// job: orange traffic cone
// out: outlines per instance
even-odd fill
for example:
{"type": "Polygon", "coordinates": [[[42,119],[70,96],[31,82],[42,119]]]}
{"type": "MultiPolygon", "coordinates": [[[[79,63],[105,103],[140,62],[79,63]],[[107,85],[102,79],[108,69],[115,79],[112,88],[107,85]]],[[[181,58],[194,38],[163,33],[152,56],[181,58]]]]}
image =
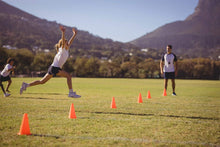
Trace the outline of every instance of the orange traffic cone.
{"type": "Polygon", "coordinates": [[[166,89],[164,89],[163,96],[167,96],[166,89]]]}
{"type": "Polygon", "coordinates": [[[29,126],[28,117],[27,113],[24,113],[22,123],[20,127],[20,131],[19,131],[18,135],[31,135],[29,126]]]}
{"type": "Polygon", "coordinates": [[[76,119],[76,116],[74,106],[72,102],[70,109],[69,116],[70,119],[76,119]]]}
{"type": "Polygon", "coordinates": [[[115,98],[113,97],[112,99],[111,108],[116,108],[115,98]]]}
{"type": "Polygon", "coordinates": [[[151,97],[150,91],[148,91],[148,95],[147,98],[150,99],[151,97]]]}
{"type": "Polygon", "coordinates": [[[143,103],[142,98],[142,96],[140,92],[139,94],[138,103],[143,103]]]}

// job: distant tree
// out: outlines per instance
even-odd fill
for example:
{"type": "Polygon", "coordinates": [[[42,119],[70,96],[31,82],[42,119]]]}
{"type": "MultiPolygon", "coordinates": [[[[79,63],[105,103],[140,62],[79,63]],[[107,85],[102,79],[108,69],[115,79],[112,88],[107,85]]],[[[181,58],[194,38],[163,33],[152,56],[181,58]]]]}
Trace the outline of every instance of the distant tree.
{"type": "Polygon", "coordinates": [[[115,63],[117,62],[113,62],[108,64],[109,70],[109,76],[112,77],[122,77],[121,72],[120,64],[115,63]]]}
{"type": "Polygon", "coordinates": [[[75,75],[79,77],[86,77],[87,75],[86,74],[86,70],[85,65],[88,60],[87,58],[77,58],[74,65],[75,75]]]}
{"type": "Polygon", "coordinates": [[[93,57],[89,59],[88,59],[85,65],[86,75],[89,77],[98,77],[99,75],[99,70],[100,64],[98,58],[93,58],[93,57]]]}
{"type": "Polygon", "coordinates": [[[125,62],[121,64],[122,76],[126,78],[138,78],[138,67],[137,67],[135,62],[125,62]]]}
{"type": "Polygon", "coordinates": [[[220,80],[220,61],[214,61],[213,66],[213,77],[212,75],[213,79],[215,79],[220,80]]]}
{"type": "Polygon", "coordinates": [[[110,77],[109,70],[109,64],[106,60],[104,63],[103,61],[100,65],[99,69],[99,73],[100,77],[106,77],[104,78],[110,77]]]}
{"type": "Polygon", "coordinates": [[[75,77],[75,74],[74,73],[75,69],[74,71],[75,59],[73,58],[68,58],[68,59],[64,65],[63,64],[63,69],[69,73],[74,74],[75,77]]]}
{"type": "Polygon", "coordinates": [[[45,73],[48,69],[53,60],[53,58],[54,54],[50,53],[40,53],[34,56],[34,59],[31,65],[31,69],[34,71],[45,71],[45,73]]]}
{"type": "Polygon", "coordinates": [[[0,69],[1,71],[4,67],[5,64],[6,66],[6,62],[9,56],[6,49],[5,49],[1,47],[0,48],[0,69]]]}
{"type": "Polygon", "coordinates": [[[149,59],[146,59],[142,62],[141,62],[138,64],[140,77],[143,78],[148,78],[146,77],[150,78],[157,77],[159,76],[159,61],[156,61],[151,58],[147,58],[149,59]]]}
{"type": "Polygon", "coordinates": [[[21,74],[25,74],[23,73],[30,74],[31,70],[30,66],[34,59],[34,54],[30,51],[27,49],[20,49],[16,50],[8,50],[8,52],[10,56],[11,57],[15,59],[16,73],[21,74]]]}

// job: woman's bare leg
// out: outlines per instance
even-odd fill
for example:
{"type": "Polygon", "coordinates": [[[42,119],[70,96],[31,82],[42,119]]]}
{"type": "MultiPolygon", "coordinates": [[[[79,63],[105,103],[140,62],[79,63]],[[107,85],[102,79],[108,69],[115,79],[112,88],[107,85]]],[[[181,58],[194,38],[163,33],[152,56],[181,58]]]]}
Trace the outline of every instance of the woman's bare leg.
{"type": "Polygon", "coordinates": [[[43,84],[47,82],[48,80],[52,78],[52,75],[51,75],[47,73],[41,80],[37,80],[30,83],[30,84],[23,82],[20,89],[20,94],[22,94],[24,90],[26,90],[27,87],[34,86],[41,84],[43,84]]]}
{"type": "Polygon", "coordinates": [[[58,71],[60,72],[56,75],[63,77],[66,77],[67,79],[67,84],[69,89],[72,89],[72,80],[70,74],[64,71],[58,71]]]}
{"type": "Polygon", "coordinates": [[[69,95],[67,96],[74,98],[80,98],[81,96],[76,94],[76,92],[73,92],[72,85],[72,79],[69,73],[68,73],[64,71],[58,71],[60,72],[56,75],[63,77],[66,77],[67,79],[67,83],[69,90],[69,95]]]}
{"type": "Polygon", "coordinates": [[[45,83],[52,78],[52,75],[51,75],[47,73],[41,80],[37,80],[30,83],[29,86],[35,86],[40,84],[44,84],[45,83]]]}

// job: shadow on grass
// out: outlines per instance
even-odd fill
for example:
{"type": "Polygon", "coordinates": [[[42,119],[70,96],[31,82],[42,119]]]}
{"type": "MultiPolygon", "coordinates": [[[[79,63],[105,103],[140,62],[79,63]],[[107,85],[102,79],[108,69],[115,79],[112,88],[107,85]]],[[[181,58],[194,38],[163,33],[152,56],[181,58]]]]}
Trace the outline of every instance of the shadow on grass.
{"type": "Polygon", "coordinates": [[[45,100],[43,99],[48,100],[52,100],[50,98],[46,98],[38,97],[19,97],[19,99],[41,99],[45,100]]]}
{"type": "Polygon", "coordinates": [[[25,97],[21,96],[23,97],[18,97],[16,98],[23,99],[33,99],[37,100],[35,99],[46,100],[70,100],[68,99],[61,98],[59,99],[50,98],[36,97],[25,97]]]}
{"type": "Polygon", "coordinates": [[[203,117],[189,116],[185,116],[171,115],[163,115],[149,114],[139,114],[131,113],[117,112],[90,112],[88,113],[103,114],[113,114],[128,115],[143,116],[158,116],[165,117],[176,118],[180,118],[195,119],[210,120],[220,120],[219,118],[215,118],[203,117]]]}
{"type": "Polygon", "coordinates": [[[26,93],[24,94],[29,94],[42,95],[64,95],[66,94],[58,93],[26,93]]]}
{"type": "Polygon", "coordinates": [[[58,139],[61,138],[60,136],[56,135],[52,135],[38,134],[33,134],[29,135],[32,136],[45,137],[49,137],[58,139]]]}

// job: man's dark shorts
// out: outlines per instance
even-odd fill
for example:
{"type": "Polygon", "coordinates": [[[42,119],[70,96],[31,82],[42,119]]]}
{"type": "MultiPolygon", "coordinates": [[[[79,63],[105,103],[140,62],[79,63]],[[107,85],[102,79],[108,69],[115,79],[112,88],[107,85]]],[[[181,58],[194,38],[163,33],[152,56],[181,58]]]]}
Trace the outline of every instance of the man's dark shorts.
{"type": "Polygon", "coordinates": [[[175,72],[165,72],[164,75],[164,79],[175,79],[175,72]]]}
{"type": "Polygon", "coordinates": [[[62,69],[58,67],[50,66],[48,70],[48,74],[53,75],[53,77],[56,77],[56,74],[60,72],[59,71],[63,70],[62,69]]]}
{"type": "Polygon", "coordinates": [[[5,76],[0,75],[0,80],[1,82],[6,81],[7,81],[11,80],[10,76],[3,77],[5,76]]]}

